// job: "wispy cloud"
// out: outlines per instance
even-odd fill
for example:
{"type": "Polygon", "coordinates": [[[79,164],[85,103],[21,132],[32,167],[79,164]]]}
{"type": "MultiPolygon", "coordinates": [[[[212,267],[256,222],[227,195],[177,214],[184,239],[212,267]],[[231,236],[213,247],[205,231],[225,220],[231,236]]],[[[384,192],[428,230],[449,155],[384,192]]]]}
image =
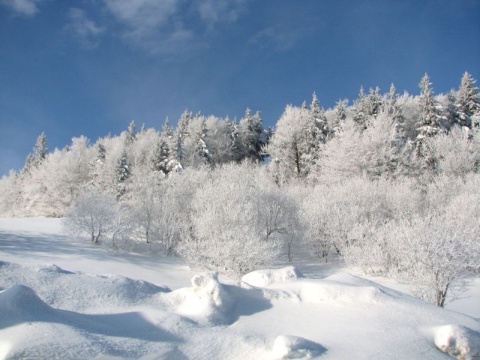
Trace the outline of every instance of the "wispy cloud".
{"type": "Polygon", "coordinates": [[[291,49],[295,46],[297,42],[302,36],[301,32],[290,29],[282,29],[278,26],[272,26],[274,27],[269,27],[259,32],[252,37],[249,41],[250,44],[258,46],[262,48],[280,52],[287,51],[291,49]]]}
{"type": "Polygon", "coordinates": [[[125,26],[122,37],[135,45],[156,53],[170,54],[194,50],[204,46],[206,35],[214,31],[217,25],[221,23],[236,21],[244,10],[244,4],[249,0],[233,0],[229,1],[219,0],[199,0],[192,2],[181,0],[103,0],[106,8],[116,21],[125,26]]]}
{"type": "Polygon", "coordinates": [[[88,48],[94,48],[98,46],[99,42],[99,37],[105,30],[105,28],[99,26],[93,21],[89,19],[85,11],[81,9],[77,8],[71,8],[68,13],[69,23],[66,28],[66,29],[70,31],[83,47],[88,48]]]}
{"type": "Polygon", "coordinates": [[[38,12],[38,8],[37,4],[43,0],[0,0],[0,4],[9,8],[14,12],[21,15],[28,16],[33,16],[38,12]]]}
{"type": "Polygon", "coordinates": [[[202,20],[207,27],[211,30],[217,23],[224,22],[235,22],[245,10],[247,0],[233,0],[229,1],[221,0],[202,0],[195,2],[197,10],[202,20]]]}

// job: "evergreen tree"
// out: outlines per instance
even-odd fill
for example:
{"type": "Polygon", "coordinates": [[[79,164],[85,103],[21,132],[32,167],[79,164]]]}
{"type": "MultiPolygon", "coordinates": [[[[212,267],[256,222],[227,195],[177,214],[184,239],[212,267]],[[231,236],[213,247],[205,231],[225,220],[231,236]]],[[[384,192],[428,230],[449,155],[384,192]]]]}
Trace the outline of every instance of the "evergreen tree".
{"type": "Polygon", "coordinates": [[[129,125],[128,127],[126,140],[128,145],[132,144],[136,139],[136,126],[134,121],[132,120],[129,125]]]}
{"type": "Polygon", "coordinates": [[[339,100],[336,104],[334,111],[335,111],[335,115],[332,126],[331,132],[331,136],[335,136],[337,133],[341,131],[342,124],[343,124],[347,117],[345,108],[347,104],[347,100],[339,100]]]}
{"type": "Polygon", "coordinates": [[[116,179],[115,177],[116,185],[116,196],[118,200],[125,195],[127,187],[127,181],[129,180],[131,173],[129,163],[127,157],[127,151],[125,146],[120,156],[116,162],[115,173],[116,179]]]}
{"type": "Polygon", "coordinates": [[[461,84],[456,97],[456,102],[455,106],[456,110],[455,123],[469,128],[478,127],[480,124],[473,124],[472,118],[476,115],[480,117],[480,98],[479,91],[475,84],[476,80],[467,72],[465,72],[461,80],[461,84]]]}
{"type": "Polygon", "coordinates": [[[161,172],[166,175],[170,172],[169,166],[168,166],[170,158],[170,150],[168,144],[162,136],[156,145],[152,155],[151,162],[151,169],[155,172],[161,172]]]}
{"type": "Polygon", "coordinates": [[[263,161],[265,156],[263,148],[268,144],[268,135],[263,126],[263,121],[260,114],[258,111],[252,117],[251,110],[247,108],[244,117],[240,121],[240,134],[244,151],[244,157],[254,161],[263,161]]]}
{"type": "Polygon", "coordinates": [[[387,99],[384,102],[382,106],[383,110],[393,121],[393,125],[395,130],[396,135],[394,141],[399,145],[403,144],[406,140],[406,133],[404,127],[404,119],[401,108],[397,102],[397,95],[395,85],[391,84],[387,99]]]}
{"type": "Polygon", "coordinates": [[[317,97],[315,93],[313,93],[312,98],[312,102],[310,106],[310,112],[313,122],[312,127],[309,129],[313,130],[312,135],[316,142],[325,143],[330,132],[324,110],[321,107],[317,97]]]}
{"type": "Polygon", "coordinates": [[[38,167],[45,159],[48,152],[47,141],[47,137],[43,131],[38,137],[35,145],[31,154],[29,154],[26,160],[25,165],[22,171],[24,173],[28,173],[34,168],[38,167]]]}
{"type": "Polygon", "coordinates": [[[375,116],[376,117],[380,111],[382,107],[382,97],[380,94],[380,89],[377,87],[374,89],[371,88],[368,95],[365,95],[363,88],[363,86],[360,91],[359,97],[355,103],[354,108],[353,120],[355,121],[361,130],[364,130],[368,127],[370,119],[375,116]]]}
{"type": "Polygon", "coordinates": [[[436,135],[441,132],[440,116],[438,110],[436,101],[433,94],[430,79],[426,73],[419,84],[421,91],[419,98],[419,104],[420,108],[419,121],[417,124],[417,128],[418,134],[416,138],[416,151],[418,156],[423,156],[424,149],[423,148],[425,139],[436,135]]]}

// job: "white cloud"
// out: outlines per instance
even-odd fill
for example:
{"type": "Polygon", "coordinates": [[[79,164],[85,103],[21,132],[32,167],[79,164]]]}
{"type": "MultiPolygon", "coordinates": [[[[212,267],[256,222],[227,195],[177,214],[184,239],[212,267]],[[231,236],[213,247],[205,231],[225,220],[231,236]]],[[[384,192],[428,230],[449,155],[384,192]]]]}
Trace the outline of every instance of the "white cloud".
{"type": "Polygon", "coordinates": [[[67,29],[71,31],[84,47],[89,48],[93,48],[97,46],[99,41],[99,36],[103,33],[105,29],[96,25],[94,21],[90,20],[84,10],[76,8],[71,8],[68,13],[68,17],[71,22],[67,25],[67,29]]]}
{"type": "Polygon", "coordinates": [[[209,28],[212,28],[216,23],[223,22],[232,22],[236,21],[243,12],[245,6],[246,0],[232,0],[228,1],[222,0],[203,0],[196,2],[198,7],[198,12],[200,17],[209,28]]]}
{"type": "Polygon", "coordinates": [[[269,27],[261,31],[251,38],[249,41],[250,44],[253,44],[265,49],[270,49],[276,51],[287,51],[293,48],[301,37],[302,36],[301,32],[290,29],[281,29],[276,26],[272,27],[269,27]]]}
{"type": "Polygon", "coordinates": [[[13,11],[19,14],[27,16],[31,16],[35,15],[38,11],[37,3],[41,2],[41,0],[0,0],[0,4],[10,8],[13,11]]]}
{"type": "Polygon", "coordinates": [[[124,39],[135,45],[156,53],[166,53],[170,54],[189,51],[205,46],[208,40],[206,36],[213,31],[218,23],[236,21],[243,11],[246,0],[197,0],[192,2],[184,0],[103,0],[107,10],[115,19],[126,27],[123,33],[124,39]]]}
{"type": "Polygon", "coordinates": [[[116,19],[129,27],[130,36],[141,38],[157,31],[161,27],[166,25],[171,21],[171,17],[176,13],[179,4],[179,0],[104,0],[107,8],[114,16],[116,19]]]}

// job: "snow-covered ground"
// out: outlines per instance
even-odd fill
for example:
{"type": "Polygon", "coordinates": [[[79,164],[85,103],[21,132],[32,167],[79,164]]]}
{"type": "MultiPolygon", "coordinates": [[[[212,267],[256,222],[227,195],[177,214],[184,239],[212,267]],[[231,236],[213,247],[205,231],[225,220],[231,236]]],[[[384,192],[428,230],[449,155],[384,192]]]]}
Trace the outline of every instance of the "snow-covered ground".
{"type": "Polygon", "coordinates": [[[0,358],[17,359],[29,358],[52,359],[132,358],[157,359],[272,359],[295,358],[348,359],[434,359],[451,358],[436,347],[455,352],[466,351],[480,356],[480,282],[476,281],[468,291],[466,298],[450,305],[451,310],[437,308],[400,292],[401,286],[383,278],[366,279],[352,274],[346,269],[334,266],[310,265],[251,273],[244,277],[242,282],[208,273],[193,272],[180,260],[148,253],[121,255],[112,254],[80,237],[76,238],[64,233],[59,219],[0,219],[0,338],[0,358]]]}

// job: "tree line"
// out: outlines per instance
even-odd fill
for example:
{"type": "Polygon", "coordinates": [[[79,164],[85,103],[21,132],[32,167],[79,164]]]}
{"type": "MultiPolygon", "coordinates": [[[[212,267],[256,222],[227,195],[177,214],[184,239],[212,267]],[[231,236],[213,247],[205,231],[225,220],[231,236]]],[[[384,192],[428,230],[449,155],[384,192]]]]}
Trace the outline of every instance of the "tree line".
{"type": "Polygon", "coordinates": [[[161,131],[143,128],[137,131],[134,121],[121,135],[103,137],[92,144],[84,137],[74,138],[68,147],[48,152],[46,134],[41,134],[23,169],[9,174],[0,181],[0,213],[4,216],[65,216],[68,229],[88,232],[92,241],[116,249],[128,249],[139,243],[157,244],[168,254],[180,255],[191,265],[240,274],[259,268],[292,261],[301,253],[326,262],[334,254],[367,273],[381,273],[412,283],[417,295],[440,306],[445,304],[447,293],[460,288],[466,275],[480,269],[480,191],[480,96],[474,78],[465,72],[458,89],[446,94],[435,95],[428,74],[420,80],[420,95],[398,94],[393,84],[387,94],[381,94],[379,89],[362,90],[353,104],[341,99],[332,109],[323,109],[315,93],[310,104],[288,105],[273,129],[265,129],[261,115],[247,110],[240,121],[184,112],[175,129],[166,121],[161,131]]]}

